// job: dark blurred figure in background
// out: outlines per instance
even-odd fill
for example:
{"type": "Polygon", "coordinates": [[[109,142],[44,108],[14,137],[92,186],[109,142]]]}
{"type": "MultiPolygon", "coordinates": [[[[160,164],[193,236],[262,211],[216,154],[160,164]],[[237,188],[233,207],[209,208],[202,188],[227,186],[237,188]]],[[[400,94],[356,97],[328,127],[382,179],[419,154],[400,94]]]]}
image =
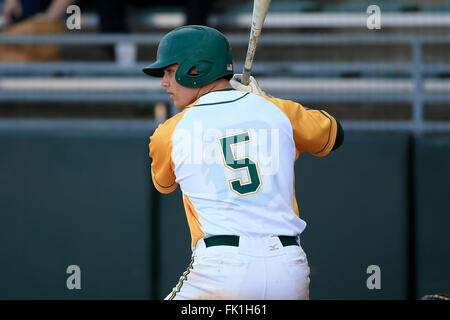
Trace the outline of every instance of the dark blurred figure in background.
{"type": "MultiPolygon", "coordinates": [[[[61,34],[66,32],[64,21],[67,8],[74,4],[80,6],[82,13],[84,9],[96,11],[99,18],[99,25],[98,32],[103,33],[130,33],[130,24],[128,18],[128,11],[131,7],[138,12],[154,6],[168,7],[173,6],[184,7],[185,24],[191,24],[208,25],[208,19],[214,0],[127,0],[48,0],[5,0],[2,14],[4,19],[6,28],[1,32],[9,35],[40,34],[61,34]]],[[[60,45],[0,45],[0,61],[18,62],[31,61],[52,61],[61,60],[60,45]]],[[[107,57],[114,59],[121,55],[109,48],[103,48],[107,57]]]]}
{"type": "Polygon", "coordinates": [[[82,8],[88,8],[97,12],[99,16],[100,22],[99,31],[106,33],[120,33],[128,31],[127,20],[127,9],[128,5],[132,5],[139,9],[143,9],[154,6],[183,6],[186,18],[184,24],[193,24],[208,25],[208,19],[212,6],[213,0],[154,0],[150,1],[138,0],[92,0],[94,1],[81,0],[5,0],[3,12],[3,16],[7,25],[13,24],[34,16],[39,13],[42,19],[51,20],[61,20],[66,13],[67,7],[73,4],[77,4],[82,8]]]}
{"type": "MultiPolygon", "coordinates": [[[[66,32],[65,24],[62,22],[62,18],[66,13],[67,7],[75,3],[75,0],[54,0],[50,1],[30,0],[5,0],[2,14],[5,22],[5,28],[1,33],[11,35],[55,34],[62,34],[66,32]]],[[[53,61],[61,59],[59,45],[50,45],[28,44],[21,45],[16,44],[14,45],[0,45],[0,61],[16,62],[39,61],[53,61]]]]}
{"type": "Polygon", "coordinates": [[[39,13],[42,19],[51,20],[60,20],[66,12],[67,7],[75,3],[77,1],[75,0],[10,0],[4,0],[3,16],[7,25],[13,24],[22,21],[39,13]]]}
{"type": "Polygon", "coordinates": [[[127,7],[130,5],[136,8],[137,10],[144,9],[154,6],[180,6],[184,8],[185,18],[185,24],[191,24],[208,25],[208,18],[211,11],[214,0],[150,0],[152,1],[136,0],[127,1],[121,0],[93,0],[94,8],[98,13],[100,18],[100,32],[122,33],[128,31],[127,14],[127,7]]]}
{"type": "Polygon", "coordinates": [[[208,25],[208,18],[211,11],[214,0],[184,0],[185,3],[186,25],[208,25]]]}

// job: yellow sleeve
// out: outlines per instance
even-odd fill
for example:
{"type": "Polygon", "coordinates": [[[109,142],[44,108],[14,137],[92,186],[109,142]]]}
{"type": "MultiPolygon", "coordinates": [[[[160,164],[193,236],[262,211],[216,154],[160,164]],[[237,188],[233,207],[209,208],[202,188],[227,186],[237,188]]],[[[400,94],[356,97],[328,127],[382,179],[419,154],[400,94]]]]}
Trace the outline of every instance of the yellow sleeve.
{"type": "Polygon", "coordinates": [[[292,101],[274,98],[266,98],[277,106],[289,119],[293,129],[293,134],[294,140],[298,154],[302,152],[306,152],[321,157],[326,156],[332,149],[335,142],[337,131],[337,125],[336,120],[325,111],[308,109],[304,107],[300,104],[292,101]]]}
{"type": "Polygon", "coordinates": [[[171,153],[172,155],[172,134],[178,122],[182,117],[182,113],[180,113],[169,119],[163,124],[159,125],[158,127],[150,138],[149,149],[149,155],[152,160],[151,169],[152,180],[155,187],[159,192],[167,194],[172,192],[177,188],[178,184],[176,181],[175,171],[175,166],[172,160],[171,153]]]}

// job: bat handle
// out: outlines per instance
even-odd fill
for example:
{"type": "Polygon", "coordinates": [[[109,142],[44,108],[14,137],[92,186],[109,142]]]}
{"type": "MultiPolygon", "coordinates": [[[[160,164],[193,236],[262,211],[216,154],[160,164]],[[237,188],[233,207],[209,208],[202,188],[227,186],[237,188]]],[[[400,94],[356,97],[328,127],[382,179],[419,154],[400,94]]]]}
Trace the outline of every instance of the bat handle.
{"type": "Polygon", "coordinates": [[[246,86],[249,85],[250,79],[250,77],[251,69],[247,68],[244,68],[243,74],[242,77],[242,84],[246,86]]]}
{"type": "Polygon", "coordinates": [[[242,82],[245,86],[249,85],[250,79],[250,75],[253,61],[259,36],[261,34],[261,30],[253,27],[251,29],[249,43],[243,70],[242,82]]]}

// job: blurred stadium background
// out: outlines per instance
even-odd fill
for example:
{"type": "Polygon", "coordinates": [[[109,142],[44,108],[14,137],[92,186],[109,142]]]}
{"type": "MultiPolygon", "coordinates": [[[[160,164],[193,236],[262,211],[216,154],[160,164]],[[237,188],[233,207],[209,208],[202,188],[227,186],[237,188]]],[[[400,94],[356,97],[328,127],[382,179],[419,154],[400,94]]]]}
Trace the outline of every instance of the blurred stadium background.
{"type": "MultiPolygon", "coordinates": [[[[0,18],[0,128],[0,299],[162,299],[175,285],[189,263],[190,239],[179,189],[171,195],[161,195],[153,188],[149,172],[148,139],[156,126],[176,112],[156,79],[147,78],[140,70],[155,58],[158,42],[167,31],[186,23],[188,14],[202,1],[161,2],[150,5],[127,4],[127,32],[104,32],[96,5],[81,6],[81,30],[53,29],[61,32],[49,34],[32,29],[22,34],[9,32],[5,19],[0,18]],[[81,290],[68,290],[66,267],[77,264],[81,269],[81,290]]],[[[426,294],[450,292],[450,258],[448,226],[450,219],[450,1],[430,0],[355,1],[345,0],[273,0],[257,50],[253,71],[263,90],[275,96],[295,100],[308,107],[325,109],[342,122],[346,134],[343,148],[323,159],[302,156],[296,163],[296,190],[301,215],[309,225],[301,239],[311,265],[311,299],[418,299],[426,294]],[[366,25],[368,5],[378,5],[381,10],[381,29],[369,30],[366,25]],[[366,285],[369,265],[379,265],[381,272],[381,289],[369,290],[366,285]]],[[[253,1],[214,0],[206,13],[207,24],[227,34],[233,48],[236,72],[241,72],[247,46],[253,1]]],[[[61,16],[63,27],[69,14],[61,16]]]]}

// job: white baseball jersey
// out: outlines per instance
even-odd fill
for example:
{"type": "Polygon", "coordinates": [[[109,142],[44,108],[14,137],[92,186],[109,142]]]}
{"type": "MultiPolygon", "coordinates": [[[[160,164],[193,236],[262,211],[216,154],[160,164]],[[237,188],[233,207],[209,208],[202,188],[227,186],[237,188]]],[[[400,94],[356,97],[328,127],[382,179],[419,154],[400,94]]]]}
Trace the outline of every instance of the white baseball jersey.
{"type": "Polygon", "coordinates": [[[232,89],[226,89],[207,93],[193,103],[158,127],[150,139],[151,174],[155,186],[161,193],[170,193],[180,186],[183,196],[184,205],[194,248],[200,238],[216,235],[231,235],[255,237],[286,236],[296,236],[302,233],[306,224],[300,217],[295,195],[294,176],[294,162],[303,151],[318,156],[325,156],[330,152],[335,142],[337,127],[336,120],[324,111],[308,109],[292,101],[266,97],[232,89]]]}

